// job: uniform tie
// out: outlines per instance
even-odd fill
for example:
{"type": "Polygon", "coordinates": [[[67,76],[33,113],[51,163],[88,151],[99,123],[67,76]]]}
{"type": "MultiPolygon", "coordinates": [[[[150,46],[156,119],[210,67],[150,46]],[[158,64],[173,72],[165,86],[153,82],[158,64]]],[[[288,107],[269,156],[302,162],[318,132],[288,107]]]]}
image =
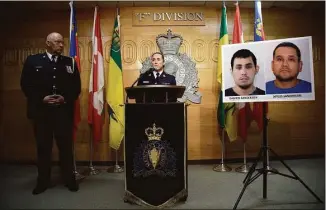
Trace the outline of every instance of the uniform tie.
{"type": "Polygon", "coordinates": [[[159,77],[160,75],[158,71],[156,74],[156,84],[159,84],[159,77]]]}
{"type": "Polygon", "coordinates": [[[55,63],[56,63],[57,56],[56,55],[52,55],[52,59],[50,60],[55,63]]]}

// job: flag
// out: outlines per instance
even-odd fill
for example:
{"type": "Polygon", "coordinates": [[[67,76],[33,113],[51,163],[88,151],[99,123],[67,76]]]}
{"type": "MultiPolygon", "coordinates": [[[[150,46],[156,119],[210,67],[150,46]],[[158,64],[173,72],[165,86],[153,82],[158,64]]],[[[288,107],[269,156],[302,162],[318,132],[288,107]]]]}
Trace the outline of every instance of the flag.
{"type": "Polygon", "coordinates": [[[244,42],[243,35],[242,25],[241,20],[240,11],[239,7],[238,2],[234,5],[236,5],[236,11],[234,19],[233,36],[232,43],[242,43],[244,42]]]}
{"type": "MultiPolygon", "coordinates": [[[[235,103],[223,103],[222,90],[220,93],[217,115],[220,127],[225,129],[229,137],[230,141],[232,141],[236,140],[237,136],[237,120],[235,110],[235,103]]],[[[221,46],[229,43],[228,37],[227,24],[227,20],[226,7],[224,3],[223,1],[223,3],[221,18],[220,33],[218,49],[218,62],[217,75],[217,79],[220,84],[222,84],[222,58],[221,56],[222,50],[221,46]]]]}
{"type": "MultiPolygon", "coordinates": [[[[70,6],[70,43],[69,56],[73,58],[73,65],[75,65],[76,64],[79,71],[80,72],[81,71],[80,66],[79,48],[78,43],[77,28],[76,13],[73,4],[72,0],[69,4],[70,6]]],[[[80,102],[79,98],[75,101],[74,108],[74,112],[73,131],[73,140],[76,140],[76,135],[78,128],[78,124],[79,124],[81,120],[80,107],[80,102]]]]}
{"type": "MultiPolygon", "coordinates": [[[[259,1],[255,1],[255,12],[254,31],[254,41],[261,41],[265,40],[265,35],[263,25],[262,13],[261,8],[261,2],[259,1]]],[[[263,103],[265,103],[266,107],[266,112],[267,114],[268,106],[267,102],[256,102],[254,103],[253,104],[253,117],[254,119],[257,123],[259,130],[262,131],[263,127],[263,103]]]]}
{"type": "Polygon", "coordinates": [[[249,103],[237,103],[238,115],[238,134],[244,142],[246,142],[248,133],[247,131],[250,126],[251,122],[253,118],[253,114],[249,103]]]}
{"type": "MultiPolygon", "coordinates": [[[[237,102],[236,107],[239,111],[238,112],[238,134],[244,142],[245,141],[247,140],[247,131],[250,126],[250,125],[252,118],[252,112],[249,103],[238,103],[237,102]]],[[[233,34],[232,43],[242,43],[244,42],[243,35],[241,19],[239,6],[237,1],[236,6],[236,10],[234,20],[233,34]]]]}
{"type": "MultiPolygon", "coordinates": [[[[224,3],[225,2],[223,2],[221,18],[220,31],[219,41],[218,48],[218,59],[222,59],[221,58],[222,50],[222,45],[229,44],[228,34],[227,27],[227,20],[226,7],[224,3]]],[[[218,60],[217,78],[217,79],[220,84],[222,84],[222,61],[220,60],[218,60]]]]}
{"type": "Polygon", "coordinates": [[[265,35],[263,27],[263,23],[261,7],[261,2],[256,0],[255,3],[255,13],[254,30],[254,41],[261,41],[265,40],[265,35]]]}
{"type": "Polygon", "coordinates": [[[218,119],[219,125],[220,127],[225,129],[231,142],[237,139],[237,122],[236,107],[235,103],[223,103],[223,98],[222,91],[220,94],[218,106],[218,119]]]}
{"type": "Polygon", "coordinates": [[[100,19],[98,11],[98,6],[95,7],[94,16],[92,43],[93,54],[92,57],[92,64],[90,76],[89,89],[89,93],[88,116],[88,121],[92,128],[92,136],[94,142],[100,142],[102,135],[102,127],[103,123],[102,118],[104,100],[103,96],[104,80],[104,70],[103,55],[100,24],[100,19]]]}
{"type": "Polygon", "coordinates": [[[118,13],[115,19],[112,37],[109,66],[107,82],[106,87],[106,100],[108,104],[109,116],[109,143],[112,148],[117,150],[120,146],[121,142],[124,137],[124,106],[123,108],[124,100],[124,94],[123,79],[121,57],[120,32],[119,15],[118,13]]]}

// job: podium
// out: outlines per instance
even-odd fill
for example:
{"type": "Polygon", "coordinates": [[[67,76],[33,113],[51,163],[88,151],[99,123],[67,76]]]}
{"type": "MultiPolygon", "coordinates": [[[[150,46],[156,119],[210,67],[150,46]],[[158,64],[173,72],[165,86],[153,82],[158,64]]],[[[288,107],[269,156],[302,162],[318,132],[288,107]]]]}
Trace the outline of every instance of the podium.
{"type": "Polygon", "coordinates": [[[125,142],[124,146],[125,182],[125,190],[124,201],[143,206],[158,208],[163,208],[171,206],[180,201],[186,201],[188,196],[187,139],[187,104],[169,101],[181,97],[186,87],[181,86],[161,85],[150,85],[126,88],[127,96],[127,100],[125,106],[125,142]],[[128,103],[128,98],[139,100],[139,103],[128,103]]]}
{"type": "Polygon", "coordinates": [[[127,96],[127,100],[130,99],[136,99],[137,104],[138,103],[155,103],[162,102],[160,103],[176,102],[176,99],[182,97],[185,90],[185,86],[167,85],[142,85],[144,86],[139,86],[126,88],[127,96]]]}

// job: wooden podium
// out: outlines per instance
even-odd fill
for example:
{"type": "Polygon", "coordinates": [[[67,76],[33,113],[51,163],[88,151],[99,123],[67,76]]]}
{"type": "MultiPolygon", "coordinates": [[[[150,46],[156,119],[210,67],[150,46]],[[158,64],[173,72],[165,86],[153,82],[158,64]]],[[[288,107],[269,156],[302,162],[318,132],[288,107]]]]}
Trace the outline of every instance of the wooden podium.
{"type": "Polygon", "coordinates": [[[136,99],[137,103],[161,103],[176,102],[177,98],[181,98],[182,97],[185,90],[185,86],[167,85],[142,85],[144,86],[140,86],[125,88],[127,93],[127,100],[130,99],[136,99]]]}
{"type": "Polygon", "coordinates": [[[152,85],[150,86],[141,86],[126,88],[127,98],[135,99],[141,103],[129,103],[126,100],[125,113],[126,117],[125,122],[125,142],[124,147],[125,155],[124,159],[125,163],[125,192],[124,201],[144,206],[162,208],[170,206],[179,201],[186,201],[188,195],[187,156],[187,105],[183,103],[173,102],[171,100],[182,97],[185,87],[181,86],[161,85],[152,85]]]}

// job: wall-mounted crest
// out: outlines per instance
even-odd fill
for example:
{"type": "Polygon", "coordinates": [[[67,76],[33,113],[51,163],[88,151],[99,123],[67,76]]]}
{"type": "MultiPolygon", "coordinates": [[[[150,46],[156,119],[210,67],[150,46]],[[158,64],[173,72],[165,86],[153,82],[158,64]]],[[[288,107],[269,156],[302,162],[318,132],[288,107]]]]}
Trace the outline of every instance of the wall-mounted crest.
{"type": "MultiPolygon", "coordinates": [[[[180,46],[182,45],[183,39],[180,35],[172,33],[171,29],[167,29],[167,34],[159,34],[156,38],[156,42],[165,59],[164,67],[164,71],[169,74],[175,76],[177,85],[184,86],[186,87],[183,97],[177,100],[181,102],[185,102],[188,100],[194,103],[201,103],[201,99],[202,95],[198,90],[199,86],[198,85],[199,81],[198,76],[198,72],[196,68],[196,63],[192,61],[188,55],[184,53],[183,54],[179,53],[180,46]]],[[[148,70],[153,67],[151,63],[150,56],[141,64],[143,65],[140,71],[141,74],[145,73],[148,70]]]]}

